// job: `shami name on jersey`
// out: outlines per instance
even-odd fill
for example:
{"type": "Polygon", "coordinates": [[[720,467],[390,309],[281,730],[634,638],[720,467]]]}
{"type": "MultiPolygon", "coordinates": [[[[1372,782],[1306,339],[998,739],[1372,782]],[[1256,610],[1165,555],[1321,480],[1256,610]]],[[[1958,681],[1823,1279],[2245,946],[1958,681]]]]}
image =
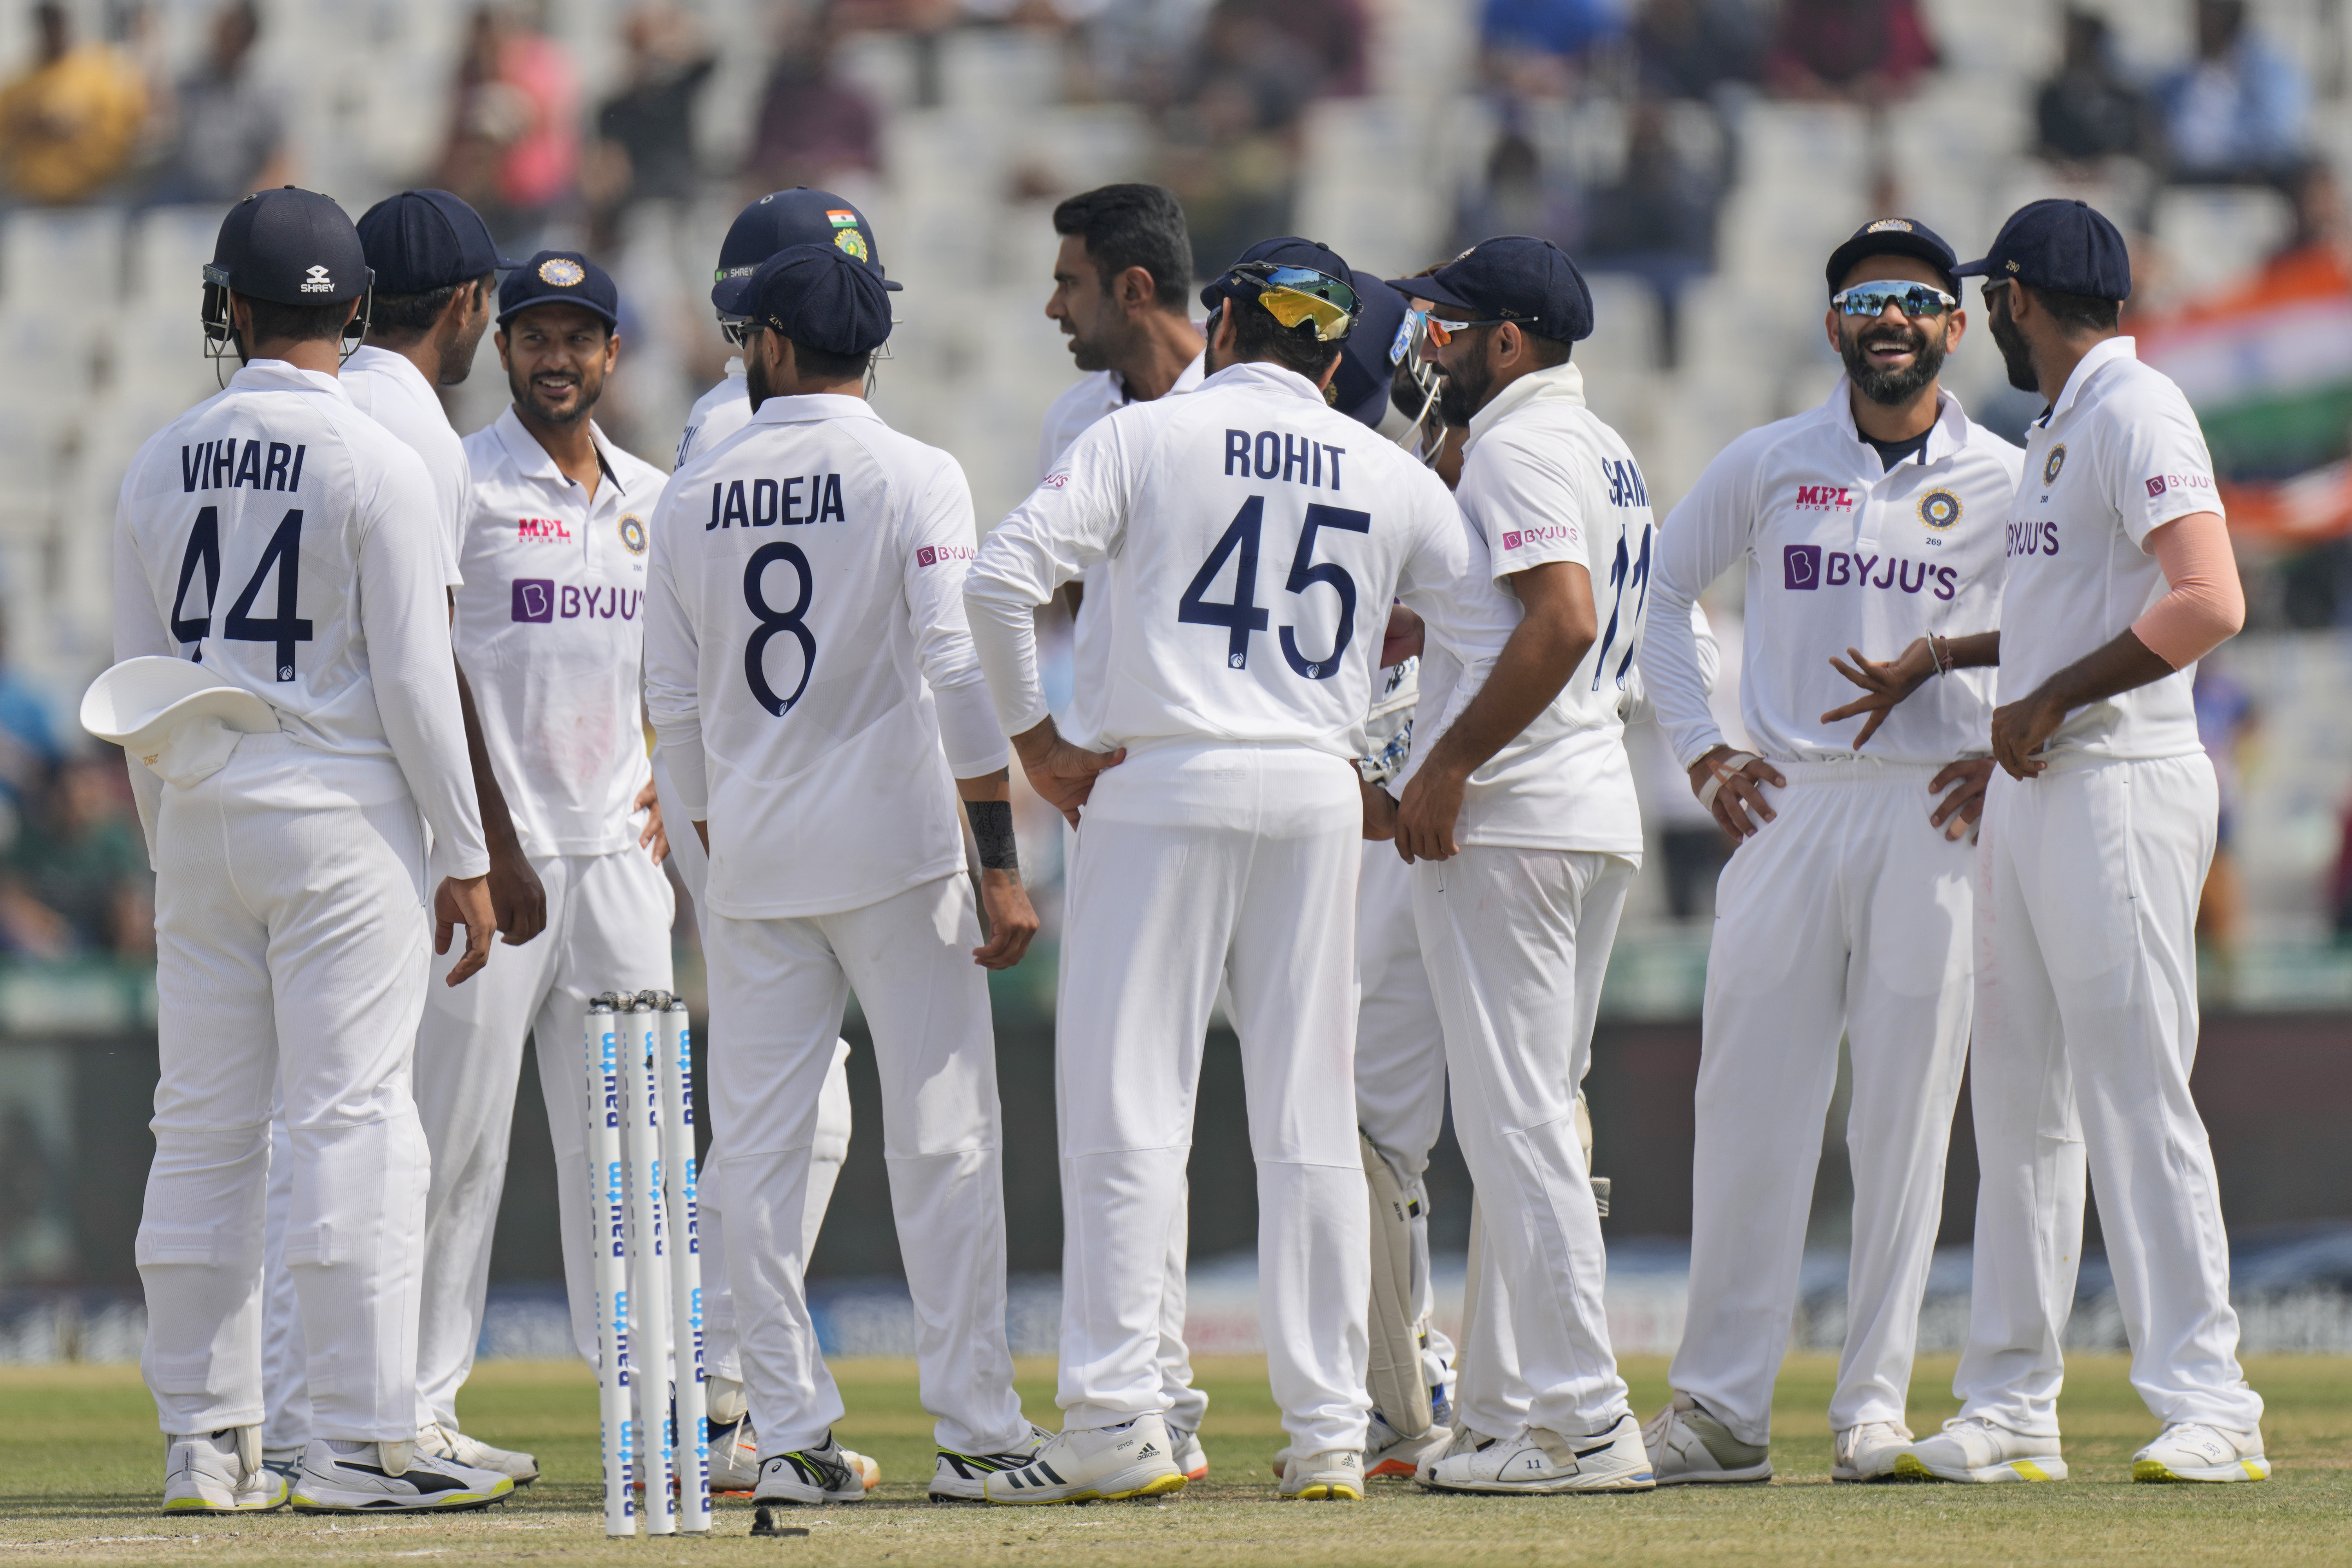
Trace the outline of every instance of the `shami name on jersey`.
{"type": "Polygon", "coordinates": [[[1223,475],[1304,483],[1310,488],[1325,488],[1326,456],[1328,459],[1329,489],[1340,489],[1341,462],[1347,448],[1279,432],[1229,429],[1224,434],[1223,475]]]}
{"type": "Polygon", "coordinates": [[[712,482],[710,513],[705,531],[738,527],[750,528],[801,525],[845,521],[841,477],[837,474],[822,474],[782,479],[763,479],[712,482]]]}
{"type": "Polygon", "coordinates": [[[179,448],[184,492],[243,487],[264,490],[290,491],[298,490],[308,446],[265,439],[218,438],[179,448]]]}

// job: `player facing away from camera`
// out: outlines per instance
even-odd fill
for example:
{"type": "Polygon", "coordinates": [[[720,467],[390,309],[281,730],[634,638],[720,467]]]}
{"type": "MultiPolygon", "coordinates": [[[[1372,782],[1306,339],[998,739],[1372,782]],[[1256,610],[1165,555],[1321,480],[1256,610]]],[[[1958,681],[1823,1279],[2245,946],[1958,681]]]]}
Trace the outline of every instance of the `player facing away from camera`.
{"type": "MultiPolygon", "coordinates": [[[[797,187],[756,198],[738,215],[722,243],[710,295],[722,333],[740,348],[744,332],[743,297],[751,277],[766,259],[792,245],[829,245],[867,266],[891,292],[903,287],[886,279],[873,228],[856,206],[830,192],[797,187]]],[[[749,1493],[759,1474],[757,1429],[749,1418],[725,1258],[726,1200],[719,1186],[716,1145],[705,1159],[698,1212],[704,1273],[705,1342],[710,1482],[714,1493],[749,1493]]],[[[849,1043],[838,1039],[819,1102],[803,1220],[803,1267],[814,1247],[852,1136],[852,1109],[846,1074],[849,1043]]],[[[741,429],[751,418],[746,368],[740,356],[729,359],[725,376],[697,400],[677,447],[677,467],[741,429]]],[[[708,894],[709,863],[698,837],[682,833],[667,844],[698,919],[708,894]]],[[[653,770],[665,813],[679,820],[674,783],[658,753],[653,770]]],[[[845,1449],[843,1453],[870,1488],[879,1481],[879,1468],[867,1457],[845,1449]]]]}
{"type": "Polygon", "coordinates": [[[837,247],[797,245],[761,264],[741,295],[752,422],[674,473],[656,521],[646,648],[647,700],[665,761],[710,861],[703,928],[711,996],[710,1108],[730,1227],[728,1255],[742,1370],[760,1446],[759,1502],[856,1501],[866,1484],[829,1430],[844,1406],[820,1354],[802,1286],[805,1195],[819,1103],[849,990],[856,989],[872,1030],[895,1217],[916,1310],[922,1401],[938,1417],[933,1497],[977,1499],[982,1475],[1025,1460],[1045,1436],[1022,1417],[1005,1334],[1005,1253],[999,1113],[985,971],[1017,963],[1037,926],[1017,873],[1006,765],[966,626],[961,589],[976,542],[969,489],[951,457],[890,430],[860,395],[871,355],[890,331],[881,279],[837,247]],[[961,795],[979,844],[989,935],[983,943],[954,811],[961,795]]]}
{"type": "Polygon", "coordinates": [[[966,592],[992,699],[1034,784],[1076,826],[1056,1021],[1057,1101],[1066,1237],[1058,1436],[1028,1467],[987,1478],[991,1502],[1064,1502],[1178,1490],[1160,1351],[1172,1217],[1181,1204],[1202,1043],[1222,980],[1241,1043],[1260,1200],[1259,1289],[1270,1376],[1291,1449],[1283,1497],[1360,1498],[1366,1421],[1367,1195],[1349,1096],[1354,1026],[1354,901],[1367,803],[1356,773],[1382,629],[1398,594],[1430,620],[1433,639],[1481,668],[1506,635],[1499,616],[1472,628],[1461,606],[1468,548],[1452,500],[1436,479],[1324,399],[1358,306],[1346,263],[1322,245],[1279,238],[1255,246],[1202,294],[1212,311],[1206,378],[1197,392],[1120,409],[1086,430],[1025,502],[987,537],[966,592]],[[1047,713],[1036,670],[1034,611],[1081,571],[1092,589],[1082,615],[1108,611],[1108,680],[1077,691],[1066,737],[1047,713]]]}
{"type": "Polygon", "coordinates": [[[1643,655],[1648,689],[1691,787],[1741,845],[1721,879],[1707,975],[1696,1116],[1691,1296],[1667,1406],[1644,1429],[1659,1484],[1769,1480],[1771,1394],[1789,1338],[1811,1193],[1843,1035],[1853,1071],[1847,1133],[1854,1188],[1846,1339],[1831,1407],[1834,1480],[1885,1479],[1910,1433],[1904,1420],[1920,1308],[1942,1206],[1945,1153],[1968,1047],[1973,994],[1971,836],[1989,773],[1990,679],[1956,671],[1893,716],[1850,717],[1862,647],[1885,649],[1993,624],[2003,578],[2002,530],[2020,469],[2018,449],[1972,422],[1937,378],[1966,329],[1950,247],[1926,226],[1898,216],[1864,225],[1828,258],[1826,331],[1847,373],[1816,409],[1748,432],[1716,458],[1662,527],[1654,620],[1643,655]],[[1686,616],[1700,591],[1744,559],[1747,628],[1741,697],[1746,727],[1762,755],[1734,752],[1712,718],[1686,616]]]}
{"type": "Polygon", "coordinates": [[[150,1310],[143,1368],[167,1436],[166,1508],[205,1512],[270,1507],[375,1511],[479,1506],[512,1489],[511,1479],[417,1453],[415,1351],[426,1148],[411,1096],[410,1066],[425,986],[426,828],[431,830],[439,946],[463,923],[467,948],[446,977],[453,985],[482,968],[494,926],[446,627],[444,552],[420,521],[435,515],[429,476],[416,454],[351,405],[336,375],[341,341],[363,299],[369,274],[353,225],[329,197],[289,187],[250,196],[229,212],[206,273],[206,336],[246,362],[226,388],[148,441],[126,478],[115,526],[115,647],[118,658],[189,659],[259,716],[241,736],[193,714],[139,754],[132,778],[157,872],[159,1046],[155,1148],[136,1250],[150,1310]],[[293,1165],[286,1249],[307,1341],[313,1433],[291,1485],[261,1465],[264,1211],[273,1093],[281,1095],[293,1165]]]}
{"type": "MultiPolygon", "coordinates": [[[[352,402],[424,459],[436,504],[430,520],[417,519],[448,556],[444,579],[453,593],[462,578],[458,561],[473,480],[463,441],[450,425],[435,388],[463,383],[491,319],[497,271],[514,265],[501,258],[483,220],[461,199],[444,191],[401,192],[368,209],[355,226],[374,279],[365,339],[345,360],[338,378],[352,402]]],[[[290,1479],[310,1436],[306,1348],[291,1277],[282,1264],[293,1159],[282,1115],[273,1119],[267,1264],[265,1461],[290,1479]]],[[[457,679],[491,873],[488,884],[499,929],[507,945],[530,942],[545,924],[544,892],[515,832],[460,663],[457,679]]],[[[417,1436],[421,1450],[530,1480],[538,1473],[530,1456],[496,1449],[430,1420],[417,1436]]],[[[439,1149],[430,1091],[418,1096],[428,1144],[439,1149]]]]}
{"type": "Polygon", "coordinates": [[[1643,842],[1621,718],[1645,621],[1655,534],[1643,479],[1621,437],[1590,413],[1570,345],[1593,330],[1591,296],[1570,258],[1547,240],[1507,236],[1484,241],[1430,275],[1394,285],[1433,304],[1428,331],[1446,424],[1467,427],[1457,497],[1467,529],[1473,574],[1515,624],[1492,670],[1459,670],[1441,649],[1423,660],[1423,703],[1446,721],[1407,765],[1394,823],[1398,853],[1413,862],[1413,914],[1444,1031],[1454,1119],[1484,1212],[1477,1310],[1507,1313],[1519,1374],[1513,1387],[1465,1376],[1451,1443],[1417,1471],[1431,1489],[1535,1493],[1648,1489],[1652,1475],[1607,1337],[1598,1209],[1578,1131],[1576,1094],[1588,1066],[1600,982],[1643,842]]]}
{"type": "Polygon", "coordinates": [[[2218,829],[2215,774],[2196,734],[2192,667],[2242,627],[2245,606],[2206,444],[2191,407],[2172,381],[2139,362],[2118,318],[2132,284],[2124,239],[2105,217],[2078,200],[2030,203],[2007,220],[1986,258],[1956,269],[1983,279],[1990,328],[2012,384],[2048,402],[2027,433],[2022,480],[2006,522],[2007,574],[1997,630],[1912,647],[1868,670],[1877,707],[1901,702],[1939,666],[2000,666],[1990,743],[1999,769],[1987,792],[1976,870],[1976,1008],[1969,1063],[1980,1174],[1969,1338],[1955,1383],[1960,1415],[1896,1459],[1897,1475],[1976,1483],[2065,1479],[2055,1407],[2063,1381],[2061,1341],[2074,1292],[2087,1182],[2095,1185],[2137,1390],[2163,1428],[2134,1458],[2136,1481],[2264,1480],[2261,1398],[2243,1381],[2214,1163],[2189,1085],[2199,1035],[2193,920],[2218,829]]]}

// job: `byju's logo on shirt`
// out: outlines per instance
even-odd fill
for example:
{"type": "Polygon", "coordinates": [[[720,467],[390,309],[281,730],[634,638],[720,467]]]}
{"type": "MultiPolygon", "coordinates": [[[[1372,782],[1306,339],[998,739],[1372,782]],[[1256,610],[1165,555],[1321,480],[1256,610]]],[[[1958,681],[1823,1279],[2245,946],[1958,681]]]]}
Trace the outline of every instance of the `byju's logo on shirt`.
{"type": "Polygon", "coordinates": [[[1784,587],[1791,592],[1852,586],[1915,594],[1928,590],[1937,600],[1949,601],[1957,595],[1958,569],[1912,562],[1898,556],[1831,551],[1809,543],[1784,546],[1784,587]]]}
{"type": "Polygon", "coordinates": [[[1814,590],[1820,586],[1822,551],[1821,546],[1811,544],[1790,544],[1784,549],[1784,587],[1790,591],[1814,590]]]}
{"type": "Polygon", "coordinates": [[[927,546],[919,547],[916,552],[916,563],[919,567],[929,567],[942,560],[969,560],[976,557],[976,549],[969,546],[927,546]]]}
{"type": "Polygon", "coordinates": [[[634,619],[642,603],[643,592],[613,587],[579,587],[541,579],[520,579],[513,582],[511,593],[511,621],[518,623],[546,624],[560,619],[634,619]]]}
{"type": "Polygon", "coordinates": [[[1500,536],[1501,548],[1507,551],[1549,542],[1580,543],[1580,534],[1572,525],[1537,525],[1520,530],[1505,531],[1500,536]]]}
{"type": "Polygon", "coordinates": [[[1797,489],[1794,505],[1798,510],[1851,510],[1854,504],[1853,492],[1850,488],[1829,485],[1801,485],[1797,489]]]}
{"type": "Polygon", "coordinates": [[[2210,490],[2215,487],[2210,476],[2199,474],[2174,474],[2150,477],[2145,480],[2147,494],[2150,500],[2158,498],[2168,490],[2210,490]]]}
{"type": "Polygon", "coordinates": [[[512,585],[512,621],[520,623],[549,623],[554,619],[555,584],[551,580],[516,580],[512,585]]]}

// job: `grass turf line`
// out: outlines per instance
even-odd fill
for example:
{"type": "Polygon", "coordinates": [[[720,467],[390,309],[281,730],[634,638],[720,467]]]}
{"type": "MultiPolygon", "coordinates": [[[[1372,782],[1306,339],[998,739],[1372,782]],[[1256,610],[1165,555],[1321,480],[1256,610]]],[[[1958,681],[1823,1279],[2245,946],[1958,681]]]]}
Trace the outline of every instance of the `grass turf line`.
{"type": "MultiPolygon", "coordinates": [[[[2116,1358],[2077,1358],[2063,1410],[2073,1482],[2041,1487],[1830,1486],[1825,1407],[1835,1369],[1830,1357],[1792,1356],[1777,1399],[1774,1486],[1674,1489],[1643,1496],[1515,1500],[1427,1496],[1405,1483],[1377,1482],[1364,1505],[1276,1504],[1267,1463],[1283,1440],[1259,1360],[1206,1359],[1196,1368],[1210,1394],[1210,1479],[1165,1502],[1015,1510],[933,1506],[922,1500],[933,1454],[910,1363],[847,1361],[835,1366],[850,1413],[838,1429],[843,1441],[878,1458],[886,1481],[866,1504],[790,1511],[784,1521],[811,1527],[808,1539],[751,1540],[747,1503],[722,1500],[712,1539],[606,1542],[601,1534],[594,1388],[585,1369],[564,1363],[486,1363],[477,1369],[460,1411],[468,1431],[539,1454],[547,1477],[502,1509],[438,1520],[299,1516],[192,1520],[160,1513],[161,1444],[137,1370],[123,1366],[10,1367],[0,1389],[0,1559],[137,1563],[226,1559],[253,1564],[431,1556],[460,1563],[695,1561],[808,1564],[1279,1564],[1290,1568],[1506,1563],[1729,1565],[1855,1562],[1980,1568],[2009,1563],[2352,1564],[2352,1358],[2283,1357],[2251,1362],[2249,1375],[2269,1402],[2265,1440],[2279,1474],[2263,1485],[2208,1488],[2129,1485],[2129,1455],[2155,1431],[2116,1358]]],[[[1924,1434],[1954,1411],[1948,1359],[1922,1363],[1912,1392],[1913,1425],[1924,1434]]],[[[1665,1397],[1664,1363],[1628,1362],[1636,1411],[1646,1417],[1665,1397]]],[[[1020,1387],[1031,1415],[1053,1422],[1051,1366],[1024,1362],[1020,1387]]]]}

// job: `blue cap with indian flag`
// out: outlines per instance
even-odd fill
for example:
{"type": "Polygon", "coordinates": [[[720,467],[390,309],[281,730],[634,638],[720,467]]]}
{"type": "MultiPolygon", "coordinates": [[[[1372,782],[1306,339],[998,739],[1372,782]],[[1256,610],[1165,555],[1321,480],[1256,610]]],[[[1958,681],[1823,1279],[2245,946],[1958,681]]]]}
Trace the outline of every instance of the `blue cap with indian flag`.
{"type": "Polygon", "coordinates": [[[803,187],[764,195],[746,206],[733,222],[722,244],[711,292],[712,304],[722,317],[740,319],[748,314],[749,282],[761,265],[781,251],[800,245],[831,246],[866,267],[890,291],[903,287],[886,279],[871,226],[855,205],[834,193],[803,187]]]}

